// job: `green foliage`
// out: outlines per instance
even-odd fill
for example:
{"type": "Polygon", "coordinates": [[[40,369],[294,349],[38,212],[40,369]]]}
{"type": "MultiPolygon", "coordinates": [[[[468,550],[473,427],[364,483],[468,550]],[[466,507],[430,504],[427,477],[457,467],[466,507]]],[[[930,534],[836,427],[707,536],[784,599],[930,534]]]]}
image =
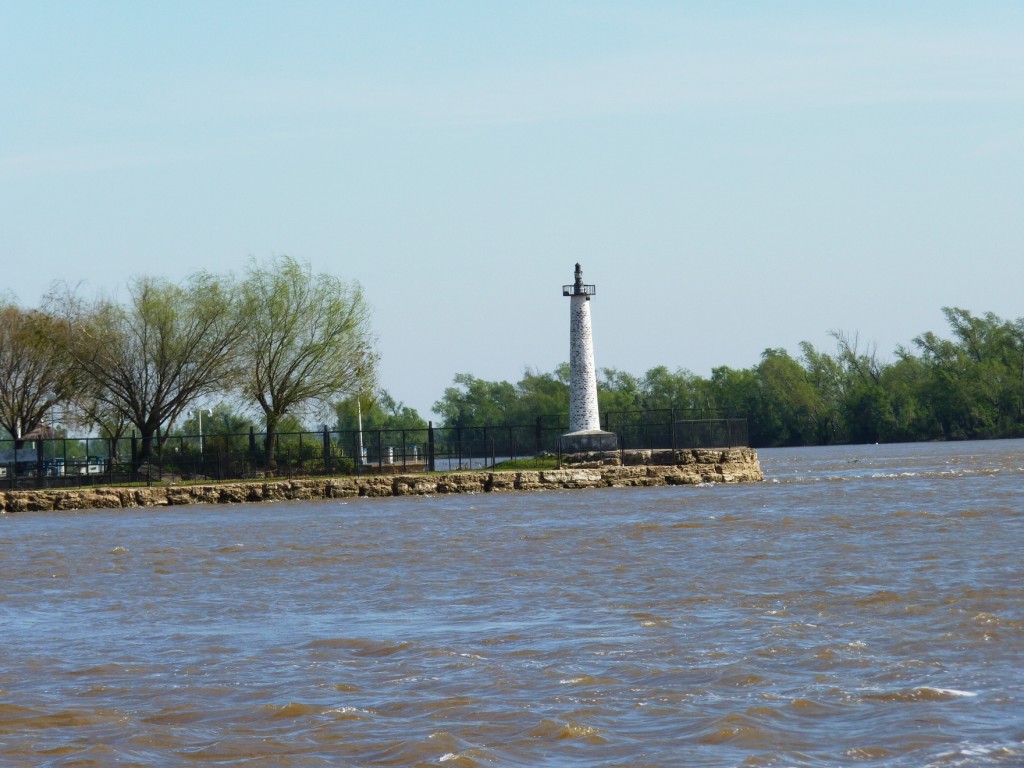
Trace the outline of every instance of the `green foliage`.
{"type": "Polygon", "coordinates": [[[818,430],[818,419],[820,408],[820,398],[817,391],[811,384],[805,369],[783,349],[767,349],[762,355],[762,361],[754,370],[760,389],[755,405],[759,429],[771,434],[773,443],[781,445],[801,445],[813,441],[818,430]]]}
{"type": "Polygon", "coordinates": [[[817,350],[809,342],[802,342],[800,346],[802,353],[801,358],[808,384],[817,393],[817,410],[815,416],[815,436],[810,442],[816,444],[827,444],[844,439],[844,426],[841,415],[846,377],[843,367],[837,359],[817,350]]]}
{"type": "MultiPolygon", "coordinates": [[[[441,400],[434,404],[434,410],[442,416],[443,424],[450,427],[531,426],[540,417],[546,427],[563,422],[567,428],[569,401],[569,365],[563,364],[551,373],[541,373],[528,368],[517,383],[484,381],[469,374],[457,374],[441,400]]],[[[708,407],[705,382],[684,369],[673,373],[664,367],[657,367],[640,378],[614,368],[605,368],[600,371],[598,386],[599,408],[602,414],[631,412],[648,409],[692,409],[708,407]]]]}
{"type": "Polygon", "coordinates": [[[416,410],[396,401],[386,390],[380,389],[373,397],[361,396],[353,396],[337,402],[333,405],[336,421],[333,430],[340,431],[357,431],[360,427],[360,418],[363,431],[390,430],[425,430],[428,426],[427,421],[420,417],[416,410]]]}
{"type": "Polygon", "coordinates": [[[258,428],[254,419],[235,409],[229,402],[220,402],[210,409],[198,408],[188,411],[187,416],[180,425],[170,432],[171,435],[179,435],[196,436],[201,432],[206,436],[248,434],[250,427],[258,428]]]}
{"type": "Polygon", "coordinates": [[[286,456],[296,458],[310,458],[322,454],[322,443],[318,432],[311,433],[310,428],[303,424],[301,420],[292,414],[286,414],[278,421],[275,437],[274,451],[277,456],[286,456]]]}
{"type": "MultiPolygon", "coordinates": [[[[978,317],[960,308],[945,308],[951,339],[927,332],[912,340],[920,355],[899,347],[892,362],[882,361],[872,347],[863,348],[856,337],[834,331],[837,352],[830,355],[804,342],[798,359],[782,349],[765,349],[758,364],[748,369],[714,368],[709,379],[659,366],[639,377],[614,368],[601,369],[597,385],[601,416],[620,414],[624,418],[651,410],[696,409],[695,417],[715,415],[747,418],[752,446],[788,446],[851,442],[879,442],[1024,436],[1024,319],[1009,323],[990,313],[978,317]]],[[[560,369],[551,375],[527,371],[519,384],[486,381],[461,373],[435,407],[447,426],[475,427],[533,423],[539,415],[558,419],[568,413],[568,370],[560,369]]]]}
{"type": "Polygon", "coordinates": [[[48,314],[35,310],[24,310],[13,304],[0,304],[0,426],[6,434],[19,438],[37,431],[46,424],[47,415],[59,404],[66,404],[76,388],[75,370],[67,356],[61,354],[54,340],[57,336],[56,321],[48,314]]]}
{"type": "Polygon", "coordinates": [[[181,438],[178,442],[179,450],[198,451],[198,438],[201,432],[204,439],[206,453],[226,453],[230,451],[245,451],[248,447],[248,436],[251,429],[259,433],[263,430],[247,415],[235,409],[230,403],[220,402],[211,409],[191,409],[180,425],[169,432],[168,439],[181,438]]]}
{"type": "Polygon", "coordinates": [[[114,419],[133,424],[139,431],[141,443],[140,462],[148,460],[153,450],[153,440],[163,425],[171,424],[197,401],[232,383],[236,347],[244,329],[235,307],[231,285],[210,274],[196,274],[180,285],[154,278],[138,278],[130,282],[128,303],[102,298],[88,304],[72,296],[50,296],[49,308],[56,319],[50,339],[59,353],[72,361],[82,383],[83,398],[114,419]]]}
{"type": "Polygon", "coordinates": [[[471,427],[489,425],[504,425],[513,423],[512,418],[516,413],[517,395],[515,387],[506,381],[496,382],[488,382],[465,373],[455,374],[453,381],[454,386],[445,389],[442,399],[434,404],[434,410],[442,416],[444,425],[451,427],[471,427]]]}
{"type": "Polygon", "coordinates": [[[920,349],[927,372],[921,383],[922,392],[932,405],[934,417],[944,438],[965,438],[995,436],[1018,436],[1022,434],[1022,405],[1024,401],[1024,318],[1013,322],[1003,321],[990,312],[979,318],[960,308],[943,308],[944,313],[953,333],[953,339],[941,339],[929,331],[915,338],[913,343],[920,349]]]}
{"type": "Polygon", "coordinates": [[[309,267],[285,255],[263,264],[252,263],[240,287],[239,315],[243,320],[246,331],[239,349],[240,391],[246,401],[258,404],[265,416],[265,458],[268,465],[273,465],[276,434],[282,427],[282,418],[301,410],[325,408],[339,395],[357,393],[371,389],[374,382],[377,359],[369,329],[369,311],[360,287],[326,274],[313,274],[309,267]]]}
{"type": "Polygon", "coordinates": [[[567,414],[569,405],[569,367],[567,363],[562,365],[552,373],[540,373],[528,368],[524,373],[523,377],[515,386],[518,401],[510,418],[519,424],[530,424],[539,416],[550,414],[567,414]]]}

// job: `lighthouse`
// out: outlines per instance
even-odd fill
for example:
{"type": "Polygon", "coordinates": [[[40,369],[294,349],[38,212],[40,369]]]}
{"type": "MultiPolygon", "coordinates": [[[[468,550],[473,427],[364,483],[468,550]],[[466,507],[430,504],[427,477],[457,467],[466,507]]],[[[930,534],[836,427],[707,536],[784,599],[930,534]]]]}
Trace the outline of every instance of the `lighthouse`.
{"type": "Polygon", "coordinates": [[[563,286],[563,296],[570,297],[570,381],[569,432],[561,437],[562,452],[573,453],[612,450],[617,448],[616,435],[601,430],[598,405],[596,372],[591,321],[590,300],[596,293],[596,286],[584,284],[581,265],[576,262],[574,284],[563,286]]]}

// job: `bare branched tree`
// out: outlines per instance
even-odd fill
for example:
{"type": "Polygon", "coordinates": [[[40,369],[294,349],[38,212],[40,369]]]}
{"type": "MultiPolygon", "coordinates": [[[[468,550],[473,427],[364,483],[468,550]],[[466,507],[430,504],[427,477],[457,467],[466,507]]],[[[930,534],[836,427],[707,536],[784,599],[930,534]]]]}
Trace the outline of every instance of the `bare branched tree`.
{"type": "Polygon", "coordinates": [[[850,335],[844,331],[833,330],[828,333],[836,340],[839,353],[839,358],[847,368],[858,375],[864,381],[878,385],[883,367],[878,358],[877,345],[873,342],[868,344],[864,352],[860,352],[859,334],[850,335]]]}

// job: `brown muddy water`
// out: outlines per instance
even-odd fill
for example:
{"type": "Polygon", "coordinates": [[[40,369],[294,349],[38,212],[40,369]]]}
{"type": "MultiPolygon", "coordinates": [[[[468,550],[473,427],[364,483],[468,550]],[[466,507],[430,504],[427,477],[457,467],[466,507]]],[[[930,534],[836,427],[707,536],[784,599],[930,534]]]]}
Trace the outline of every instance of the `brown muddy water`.
{"type": "Polygon", "coordinates": [[[761,451],[767,482],[753,485],[596,490],[9,515],[0,520],[0,766],[205,765],[295,766],[1020,766],[1024,755],[1024,441],[965,444],[875,446],[761,451]]]}

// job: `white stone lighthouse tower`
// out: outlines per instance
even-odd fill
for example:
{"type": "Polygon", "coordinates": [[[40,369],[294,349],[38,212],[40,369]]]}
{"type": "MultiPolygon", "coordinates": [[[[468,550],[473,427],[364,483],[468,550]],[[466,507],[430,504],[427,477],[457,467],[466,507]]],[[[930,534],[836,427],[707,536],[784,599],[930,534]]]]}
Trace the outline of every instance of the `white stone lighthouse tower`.
{"type": "Polygon", "coordinates": [[[562,450],[569,453],[592,451],[614,450],[617,446],[616,435],[601,430],[598,405],[596,373],[591,325],[590,298],[596,294],[596,286],[583,284],[582,267],[578,262],[575,266],[575,284],[563,286],[563,296],[570,296],[570,393],[569,416],[570,432],[562,436],[562,450]]]}

